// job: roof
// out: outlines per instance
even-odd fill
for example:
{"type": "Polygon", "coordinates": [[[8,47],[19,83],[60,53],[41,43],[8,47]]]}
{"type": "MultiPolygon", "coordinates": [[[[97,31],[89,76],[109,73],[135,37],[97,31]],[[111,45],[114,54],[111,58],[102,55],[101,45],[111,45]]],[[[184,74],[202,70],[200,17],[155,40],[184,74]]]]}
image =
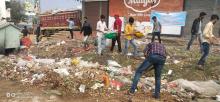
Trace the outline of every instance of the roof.
{"type": "Polygon", "coordinates": [[[12,23],[4,22],[5,23],[0,23],[0,30],[5,28],[9,26],[12,26],[17,29],[20,30],[20,28],[13,24],[12,23]]]}

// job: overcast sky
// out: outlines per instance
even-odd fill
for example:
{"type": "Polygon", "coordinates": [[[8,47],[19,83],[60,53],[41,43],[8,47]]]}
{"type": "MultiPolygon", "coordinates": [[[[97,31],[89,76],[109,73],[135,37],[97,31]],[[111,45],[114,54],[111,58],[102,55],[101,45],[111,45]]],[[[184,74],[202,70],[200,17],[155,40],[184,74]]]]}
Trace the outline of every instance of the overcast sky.
{"type": "Polygon", "coordinates": [[[51,10],[56,9],[68,9],[81,8],[81,6],[82,6],[80,2],[76,2],[76,0],[40,0],[40,2],[41,6],[40,4],[41,12],[43,12],[53,9],[51,10]]]}

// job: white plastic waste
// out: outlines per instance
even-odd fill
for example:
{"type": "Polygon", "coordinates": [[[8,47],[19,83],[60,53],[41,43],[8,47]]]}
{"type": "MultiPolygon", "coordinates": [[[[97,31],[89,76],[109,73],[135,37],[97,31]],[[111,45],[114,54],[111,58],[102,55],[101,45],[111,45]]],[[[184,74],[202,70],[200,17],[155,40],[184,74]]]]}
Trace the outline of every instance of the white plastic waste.
{"type": "Polygon", "coordinates": [[[84,72],[78,72],[74,74],[76,75],[75,76],[81,79],[82,79],[83,73],[84,72]]]}
{"type": "Polygon", "coordinates": [[[180,61],[178,60],[174,60],[173,63],[176,64],[180,63],[180,61]]]}
{"type": "Polygon", "coordinates": [[[61,76],[64,77],[65,76],[69,76],[70,73],[69,73],[67,68],[62,68],[60,69],[54,69],[53,71],[57,73],[61,76]]]}
{"type": "Polygon", "coordinates": [[[83,93],[85,92],[86,85],[81,84],[79,88],[79,91],[83,93]]]}
{"type": "Polygon", "coordinates": [[[45,64],[49,64],[50,65],[55,63],[55,59],[35,59],[34,61],[38,63],[45,64]]]}
{"type": "Polygon", "coordinates": [[[91,87],[94,91],[95,90],[99,88],[104,86],[104,84],[97,83],[95,84],[91,87]]]}
{"type": "Polygon", "coordinates": [[[65,44],[67,42],[63,41],[59,44],[65,44]]]}
{"type": "Polygon", "coordinates": [[[36,74],[32,75],[32,78],[34,78],[38,80],[43,78],[43,77],[46,75],[42,73],[40,74],[36,74]]]}
{"type": "Polygon", "coordinates": [[[70,66],[71,64],[71,59],[70,58],[66,58],[64,59],[60,59],[60,61],[55,63],[58,65],[61,66],[67,65],[65,66],[70,66]]]}
{"type": "Polygon", "coordinates": [[[115,67],[121,67],[120,63],[119,65],[118,62],[111,60],[106,61],[108,62],[108,66],[115,67]]]}
{"type": "Polygon", "coordinates": [[[216,83],[216,82],[212,80],[206,81],[190,81],[182,79],[177,79],[179,80],[172,81],[175,82],[178,86],[179,87],[185,89],[191,90],[196,92],[202,95],[207,96],[215,96],[219,93],[217,92],[220,92],[220,85],[216,83]]]}
{"type": "Polygon", "coordinates": [[[128,66],[124,68],[121,68],[119,71],[120,74],[129,75],[133,74],[131,70],[131,65],[128,66]]]}
{"type": "Polygon", "coordinates": [[[168,75],[171,75],[173,71],[174,70],[169,70],[168,73],[168,75]]]}
{"type": "Polygon", "coordinates": [[[29,62],[24,60],[20,58],[19,57],[17,64],[18,67],[25,67],[28,63],[29,62]]]}

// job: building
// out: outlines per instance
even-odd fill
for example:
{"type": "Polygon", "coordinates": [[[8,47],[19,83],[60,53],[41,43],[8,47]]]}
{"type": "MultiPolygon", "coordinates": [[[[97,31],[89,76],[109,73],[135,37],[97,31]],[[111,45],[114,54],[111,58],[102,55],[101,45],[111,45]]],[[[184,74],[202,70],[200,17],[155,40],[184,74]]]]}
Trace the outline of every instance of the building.
{"type": "MultiPolygon", "coordinates": [[[[216,14],[220,16],[220,0],[185,0],[184,4],[185,6],[184,5],[184,10],[188,12],[187,13],[186,25],[183,30],[183,35],[189,37],[190,37],[191,33],[191,29],[192,25],[194,19],[198,17],[200,12],[206,12],[207,14],[206,18],[204,19],[204,23],[202,28],[204,28],[205,24],[209,21],[212,14],[216,14]]],[[[216,36],[220,36],[220,21],[219,21],[215,24],[214,33],[216,36]]]]}
{"type": "Polygon", "coordinates": [[[0,0],[0,21],[4,19],[2,18],[10,18],[10,8],[7,7],[7,4],[9,4],[10,0],[0,0]]]}
{"type": "Polygon", "coordinates": [[[20,37],[21,33],[19,28],[12,24],[8,23],[3,23],[5,24],[0,24],[0,53],[4,53],[6,49],[10,49],[15,48],[15,49],[20,47],[20,37]]]}
{"type": "MultiPolygon", "coordinates": [[[[184,27],[161,27],[165,29],[167,32],[168,28],[170,32],[176,31],[176,34],[169,34],[169,32],[166,33],[169,35],[174,35],[188,37],[191,35],[191,27],[194,19],[197,18],[200,12],[205,12],[208,14],[204,21],[203,28],[210,19],[211,14],[218,14],[220,17],[220,0],[138,0],[87,0],[83,0],[82,5],[83,16],[87,16],[94,30],[96,27],[96,23],[98,20],[99,15],[104,14],[107,18],[108,25],[111,26],[112,21],[112,17],[116,14],[119,14],[120,16],[125,18],[124,21],[126,22],[129,16],[133,17],[137,20],[141,22],[145,22],[149,23],[151,11],[155,10],[156,11],[161,11],[169,13],[170,12],[175,12],[186,11],[187,13],[186,19],[184,27]],[[141,12],[144,11],[146,12],[141,12]]],[[[218,24],[215,24],[214,34],[220,36],[220,22],[216,23],[218,24]]]]}
{"type": "Polygon", "coordinates": [[[102,14],[106,16],[106,21],[108,24],[108,16],[109,11],[108,7],[109,9],[109,4],[108,0],[83,0],[82,3],[82,17],[86,16],[87,18],[88,16],[88,21],[90,22],[93,29],[94,30],[96,29],[96,25],[98,20],[99,20],[100,15],[102,14]]]}

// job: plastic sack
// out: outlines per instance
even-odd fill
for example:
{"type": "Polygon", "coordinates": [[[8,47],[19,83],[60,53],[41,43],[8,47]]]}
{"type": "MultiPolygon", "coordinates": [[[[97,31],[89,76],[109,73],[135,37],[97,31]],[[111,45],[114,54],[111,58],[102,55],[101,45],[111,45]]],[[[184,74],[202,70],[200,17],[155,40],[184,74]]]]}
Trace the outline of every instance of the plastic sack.
{"type": "Polygon", "coordinates": [[[21,41],[22,45],[28,47],[26,48],[30,48],[30,47],[32,43],[31,39],[29,37],[25,37],[21,39],[21,41]]]}
{"type": "Polygon", "coordinates": [[[144,34],[140,32],[136,32],[135,35],[137,38],[140,38],[144,37],[144,34]]]}
{"type": "Polygon", "coordinates": [[[114,32],[109,32],[111,33],[106,33],[105,36],[106,39],[112,39],[116,38],[116,33],[114,32]]]}

